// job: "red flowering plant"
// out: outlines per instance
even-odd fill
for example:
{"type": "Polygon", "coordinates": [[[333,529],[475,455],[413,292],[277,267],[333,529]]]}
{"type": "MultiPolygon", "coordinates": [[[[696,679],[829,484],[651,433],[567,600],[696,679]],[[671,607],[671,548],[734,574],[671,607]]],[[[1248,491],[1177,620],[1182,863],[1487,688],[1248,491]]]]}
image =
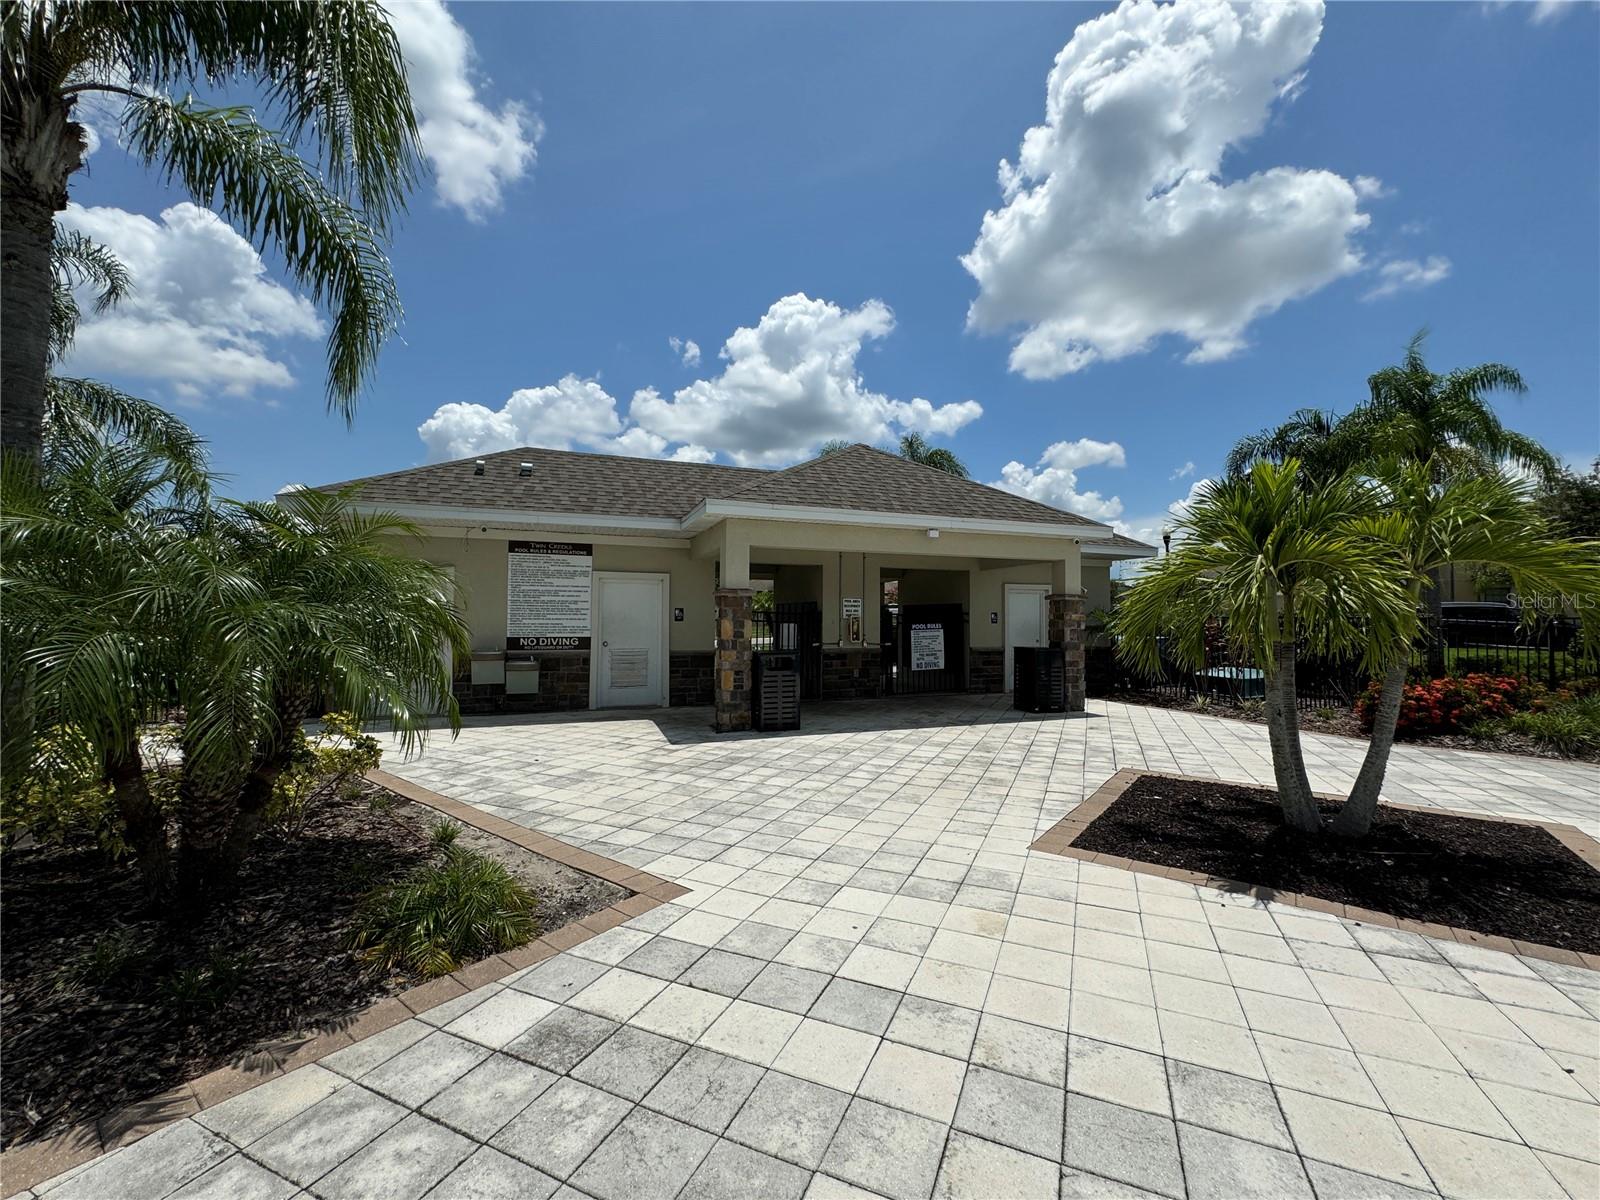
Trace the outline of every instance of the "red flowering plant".
{"type": "MultiPolygon", "coordinates": [[[[1473,673],[1462,676],[1441,678],[1404,686],[1395,736],[1402,738],[1459,732],[1480,721],[1509,715],[1532,707],[1542,689],[1514,676],[1473,673]]],[[[1356,703],[1356,712],[1364,731],[1371,732],[1380,688],[1374,681],[1356,703]]]]}

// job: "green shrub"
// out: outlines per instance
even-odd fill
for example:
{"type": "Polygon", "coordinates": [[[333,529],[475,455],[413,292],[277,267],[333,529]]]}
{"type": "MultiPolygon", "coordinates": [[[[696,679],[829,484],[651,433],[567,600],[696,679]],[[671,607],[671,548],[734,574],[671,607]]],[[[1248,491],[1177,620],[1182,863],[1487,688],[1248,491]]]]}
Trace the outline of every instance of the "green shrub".
{"type": "MultiPolygon", "coordinates": [[[[0,790],[0,841],[9,846],[24,832],[52,846],[93,842],[114,862],[132,852],[124,839],[124,826],[92,745],[75,730],[56,726],[38,738],[27,782],[19,788],[0,790]]],[[[176,801],[176,772],[167,769],[177,744],[177,726],[157,726],[146,732],[142,747],[151,767],[147,774],[152,797],[164,809],[171,809],[176,801]]]]}
{"type": "Polygon", "coordinates": [[[410,970],[430,979],[457,969],[461,963],[518,946],[537,935],[536,898],[500,864],[474,852],[451,845],[443,850],[442,861],[424,866],[405,879],[366,896],[359,911],[352,945],[364,959],[388,969],[410,970]]]}
{"type": "Polygon", "coordinates": [[[1539,711],[1519,713],[1495,724],[1507,731],[1528,737],[1566,757],[1600,751],[1600,696],[1591,695],[1539,711]]]}
{"type": "Polygon", "coordinates": [[[310,811],[318,803],[333,796],[349,799],[358,779],[381,762],[382,746],[377,738],[363,732],[359,719],[352,714],[339,712],[324,715],[322,731],[308,738],[302,730],[295,731],[289,768],[279,776],[267,814],[268,823],[281,830],[296,832],[303,828],[310,811]]]}
{"type": "Polygon", "coordinates": [[[442,818],[433,824],[430,830],[430,843],[436,851],[447,851],[454,846],[461,832],[461,826],[442,818]]]}

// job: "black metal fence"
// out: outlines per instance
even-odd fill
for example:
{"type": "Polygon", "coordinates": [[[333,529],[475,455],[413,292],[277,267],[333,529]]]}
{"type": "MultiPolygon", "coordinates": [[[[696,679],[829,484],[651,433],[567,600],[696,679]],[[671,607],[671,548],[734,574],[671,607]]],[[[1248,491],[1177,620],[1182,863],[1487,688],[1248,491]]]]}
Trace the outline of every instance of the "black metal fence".
{"type": "Polygon", "coordinates": [[[789,602],[774,605],[771,609],[757,609],[752,614],[752,651],[757,654],[773,652],[796,655],[800,676],[801,699],[813,701],[821,697],[821,609],[815,602],[789,602]]]}
{"type": "MultiPolygon", "coordinates": [[[[1447,616],[1442,621],[1428,620],[1412,649],[1411,672],[1417,679],[1479,672],[1518,676],[1556,688],[1571,680],[1600,676],[1600,662],[1584,654],[1577,620],[1566,617],[1548,618],[1530,627],[1507,621],[1447,616]]],[[[1264,675],[1252,658],[1233,653],[1219,629],[1208,641],[1204,664],[1198,669],[1178,664],[1167,651],[1164,639],[1158,639],[1160,666],[1154,678],[1135,673],[1117,657],[1113,643],[1104,635],[1093,638],[1085,656],[1088,695],[1105,697],[1134,692],[1153,693],[1172,700],[1205,697],[1208,701],[1234,706],[1264,700],[1264,675]]],[[[1304,709],[1351,707],[1370,682],[1355,659],[1327,659],[1302,653],[1297,662],[1297,706],[1304,709]]]]}
{"type": "Polygon", "coordinates": [[[885,695],[925,694],[966,690],[966,617],[961,604],[931,604],[925,605],[882,606],[880,613],[880,684],[885,695]]]}

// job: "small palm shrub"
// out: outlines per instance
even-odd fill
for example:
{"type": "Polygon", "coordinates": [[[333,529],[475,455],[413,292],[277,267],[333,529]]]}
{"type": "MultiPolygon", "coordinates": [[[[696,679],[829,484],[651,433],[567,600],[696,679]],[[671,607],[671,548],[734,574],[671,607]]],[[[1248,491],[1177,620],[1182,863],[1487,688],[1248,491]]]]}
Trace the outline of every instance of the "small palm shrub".
{"type": "Polygon", "coordinates": [[[353,945],[363,959],[385,969],[410,971],[429,979],[451,972],[465,962],[518,946],[537,935],[536,897],[500,864],[480,854],[456,846],[452,837],[442,850],[440,862],[428,864],[401,881],[368,894],[358,912],[353,945]]]}

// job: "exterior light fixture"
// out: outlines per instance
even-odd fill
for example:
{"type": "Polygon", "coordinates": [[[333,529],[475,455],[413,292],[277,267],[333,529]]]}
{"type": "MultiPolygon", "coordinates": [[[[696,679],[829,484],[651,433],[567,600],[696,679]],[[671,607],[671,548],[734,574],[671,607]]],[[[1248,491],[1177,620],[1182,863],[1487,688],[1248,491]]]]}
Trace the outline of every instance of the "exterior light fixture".
{"type": "Polygon", "coordinates": [[[1173,529],[1169,526],[1163,526],[1162,531],[1162,540],[1166,553],[1170,555],[1170,549],[1173,529]]]}
{"type": "Polygon", "coordinates": [[[927,530],[927,536],[930,538],[937,539],[940,535],[940,530],[936,528],[931,528],[927,530]]]}

